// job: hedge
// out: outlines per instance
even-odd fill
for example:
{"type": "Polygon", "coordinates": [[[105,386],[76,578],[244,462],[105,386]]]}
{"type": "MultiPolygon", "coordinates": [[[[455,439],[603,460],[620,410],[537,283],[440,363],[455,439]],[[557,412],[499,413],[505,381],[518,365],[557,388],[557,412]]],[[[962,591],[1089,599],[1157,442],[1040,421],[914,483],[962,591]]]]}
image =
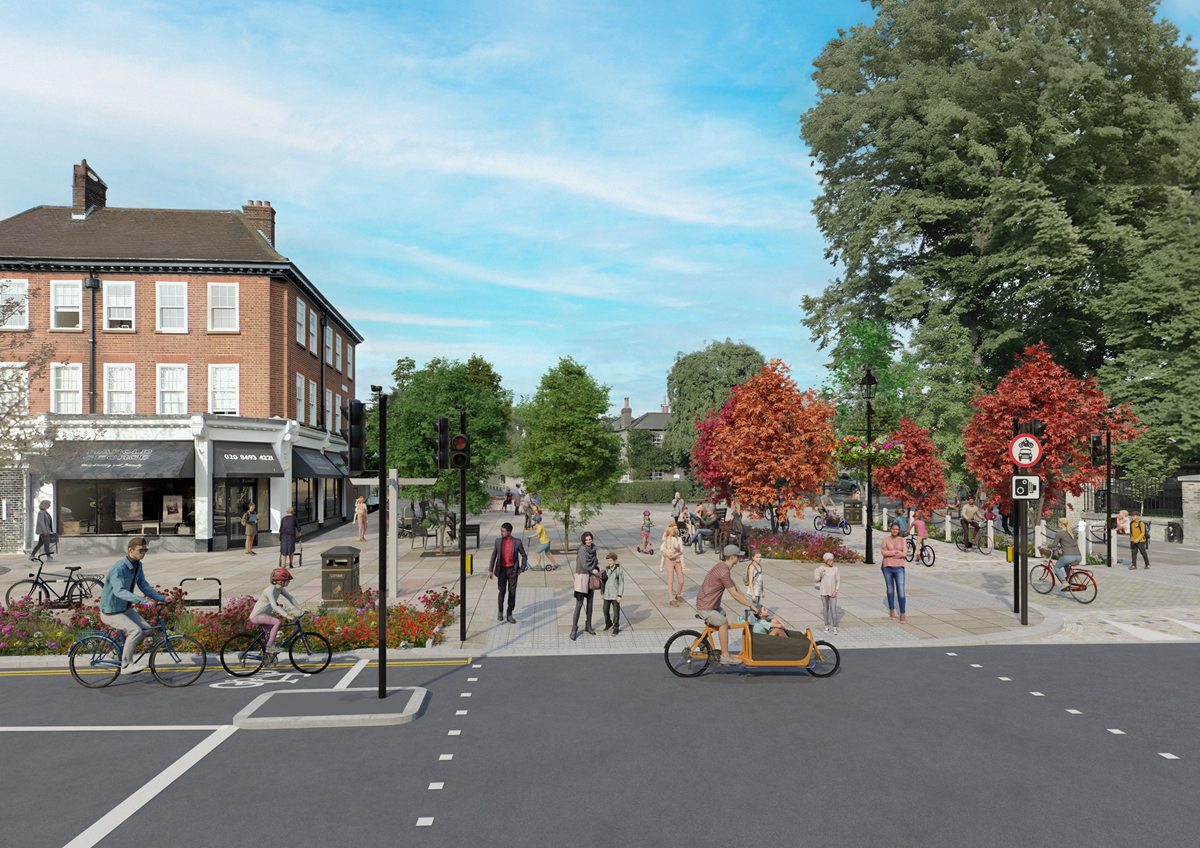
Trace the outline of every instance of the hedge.
{"type": "Polygon", "coordinates": [[[680,492],[685,500],[703,496],[704,492],[700,487],[694,487],[688,479],[677,480],[643,480],[616,484],[616,503],[645,503],[668,504],[672,501],[676,491],[680,492]]]}

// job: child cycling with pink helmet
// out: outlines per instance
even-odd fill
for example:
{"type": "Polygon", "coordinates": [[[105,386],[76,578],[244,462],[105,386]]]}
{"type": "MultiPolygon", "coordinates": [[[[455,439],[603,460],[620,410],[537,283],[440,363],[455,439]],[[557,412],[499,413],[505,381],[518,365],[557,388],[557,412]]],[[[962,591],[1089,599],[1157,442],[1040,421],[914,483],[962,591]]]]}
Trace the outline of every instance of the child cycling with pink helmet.
{"type": "Polygon", "coordinates": [[[249,618],[249,625],[270,626],[267,645],[264,650],[269,656],[268,663],[273,663],[275,655],[281,650],[276,644],[276,639],[281,623],[280,619],[268,614],[269,610],[285,617],[295,617],[303,613],[299,603],[286,589],[293,577],[288,569],[280,567],[272,571],[270,584],[261,594],[257,600],[249,618]],[[284,603],[285,598],[291,608],[284,603]]]}
{"type": "Polygon", "coordinates": [[[653,550],[651,538],[651,529],[654,525],[651,519],[649,510],[643,511],[643,521],[640,530],[642,545],[637,548],[639,553],[653,554],[653,550]]]}

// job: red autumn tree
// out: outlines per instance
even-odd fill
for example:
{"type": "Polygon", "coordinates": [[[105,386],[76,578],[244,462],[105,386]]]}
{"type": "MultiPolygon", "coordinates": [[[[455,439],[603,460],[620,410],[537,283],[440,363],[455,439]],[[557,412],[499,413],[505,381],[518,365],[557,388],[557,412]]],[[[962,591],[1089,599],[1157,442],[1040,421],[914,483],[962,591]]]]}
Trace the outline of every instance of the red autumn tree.
{"type": "Polygon", "coordinates": [[[1042,464],[1028,472],[1042,477],[1042,500],[1031,507],[1030,515],[1047,516],[1054,507],[1064,501],[1066,493],[1078,496],[1086,485],[1097,485],[1105,472],[1090,466],[1089,436],[1109,426],[1114,442],[1133,439],[1143,431],[1129,406],[1113,408],[1093,376],[1077,379],[1054,361],[1044,342],[1029,347],[1016,357],[1016,366],[1000,380],[994,392],[979,394],[971,401],[976,410],[963,435],[968,469],[1005,508],[1012,506],[1010,480],[1014,469],[1007,450],[1013,434],[1013,418],[1026,422],[1036,418],[1046,425],[1042,441],[1044,449],[1042,464]]]}
{"type": "Polygon", "coordinates": [[[882,495],[899,500],[904,507],[922,512],[945,507],[947,503],[946,463],[942,460],[930,437],[930,431],[921,427],[908,418],[903,417],[897,430],[890,435],[890,440],[904,444],[904,456],[893,464],[879,469],[874,474],[882,495]]]}
{"type": "Polygon", "coordinates": [[[832,474],[833,424],[835,409],[813,391],[800,391],[790,376],[790,369],[777,358],[740,386],[734,387],[726,403],[697,424],[698,436],[691,460],[696,478],[714,491],[717,500],[740,503],[752,518],[758,518],[782,496],[781,518],[791,513],[802,514],[804,506],[832,474]]]}

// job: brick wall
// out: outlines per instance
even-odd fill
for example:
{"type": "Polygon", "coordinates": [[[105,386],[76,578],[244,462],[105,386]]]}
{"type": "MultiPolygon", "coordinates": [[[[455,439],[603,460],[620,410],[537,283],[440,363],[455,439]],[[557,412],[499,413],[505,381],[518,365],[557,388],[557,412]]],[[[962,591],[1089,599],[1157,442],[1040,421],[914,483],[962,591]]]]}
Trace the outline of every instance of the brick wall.
{"type": "Polygon", "coordinates": [[[24,473],[19,470],[0,468],[0,499],[7,500],[7,518],[0,521],[0,553],[18,553],[25,549],[25,530],[28,518],[25,509],[25,500],[24,473]]]}
{"type": "MultiPolygon", "coordinates": [[[[342,371],[337,371],[336,363],[323,366],[324,353],[324,333],[319,322],[322,313],[318,311],[318,330],[315,351],[309,348],[307,321],[313,310],[313,304],[284,281],[277,279],[278,295],[283,301],[280,314],[286,316],[288,332],[279,338],[283,351],[278,361],[282,362],[286,385],[284,399],[288,411],[283,417],[295,418],[296,392],[295,376],[297,372],[304,376],[306,391],[309,379],[317,384],[320,396],[322,366],[325,376],[325,387],[333,392],[335,396],[341,395],[343,403],[356,395],[353,377],[346,370],[346,348],[353,349],[353,344],[332,321],[335,345],[340,335],[342,350],[342,371]],[[296,341],[296,316],[298,302],[303,304],[306,324],[303,344],[296,341]]],[[[324,397],[318,396],[318,422],[324,411],[324,397]]],[[[307,424],[307,395],[305,401],[305,418],[302,423],[307,424]]],[[[334,424],[336,424],[336,410],[334,410],[334,424]]]]}

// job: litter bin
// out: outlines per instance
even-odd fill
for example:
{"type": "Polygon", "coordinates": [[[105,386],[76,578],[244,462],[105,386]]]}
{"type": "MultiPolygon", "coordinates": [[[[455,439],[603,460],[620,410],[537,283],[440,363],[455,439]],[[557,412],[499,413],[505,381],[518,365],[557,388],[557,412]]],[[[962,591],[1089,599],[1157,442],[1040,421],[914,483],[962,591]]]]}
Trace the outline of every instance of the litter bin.
{"type": "Polygon", "coordinates": [[[323,601],[336,603],[342,600],[342,596],[359,590],[360,549],[348,546],[336,546],[321,553],[322,597],[323,601]]]}
{"type": "Polygon", "coordinates": [[[848,524],[862,524],[863,520],[863,507],[861,502],[845,502],[843,505],[843,515],[848,524]]]}

